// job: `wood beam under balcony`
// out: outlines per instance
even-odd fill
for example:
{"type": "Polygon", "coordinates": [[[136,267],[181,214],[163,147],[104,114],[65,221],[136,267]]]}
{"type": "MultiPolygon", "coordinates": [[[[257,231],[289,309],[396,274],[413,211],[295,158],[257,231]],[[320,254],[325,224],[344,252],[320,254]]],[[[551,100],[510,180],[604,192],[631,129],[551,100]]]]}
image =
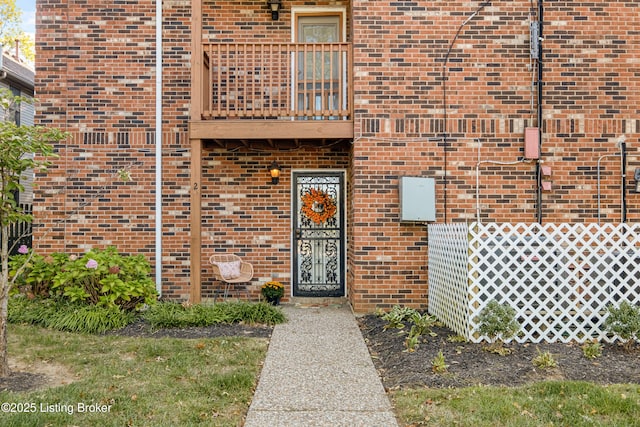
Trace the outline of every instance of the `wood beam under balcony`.
{"type": "Polygon", "coordinates": [[[300,139],[313,140],[334,140],[353,139],[354,135],[353,120],[205,120],[190,122],[190,138],[205,140],[284,140],[300,139]]]}

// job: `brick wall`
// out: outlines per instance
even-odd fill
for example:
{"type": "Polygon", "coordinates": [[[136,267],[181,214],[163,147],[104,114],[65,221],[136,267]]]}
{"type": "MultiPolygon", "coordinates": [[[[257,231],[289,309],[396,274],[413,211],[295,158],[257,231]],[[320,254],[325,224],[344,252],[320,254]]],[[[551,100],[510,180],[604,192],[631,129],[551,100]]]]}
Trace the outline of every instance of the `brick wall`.
{"type": "MultiPolygon", "coordinates": [[[[537,221],[536,163],[516,161],[522,157],[525,126],[543,127],[542,159],[552,170],[553,191],[542,193],[543,222],[595,221],[597,217],[597,163],[600,156],[617,154],[616,140],[626,133],[628,146],[628,186],[633,185],[633,170],[640,165],[638,153],[640,78],[640,7],[637,2],[545,1],[543,89],[543,121],[536,121],[536,64],[529,56],[529,16],[537,13],[529,1],[493,2],[460,28],[481,2],[350,1],[334,2],[284,1],[279,21],[272,21],[264,0],[204,2],[203,39],[249,41],[255,39],[290,41],[291,5],[347,6],[349,38],[354,49],[355,141],[349,149],[309,148],[291,151],[225,150],[206,146],[203,161],[203,297],[213,293],[207,257],[216,250],[241,253],[256,265],[256,278],[247,293],[255,296],[258,284],[273,277],[290,284],[290,168],[325,168],[348,169],[348,293],[358,312],[399,303],[424,307],[427,294],[427,231],[424,225],[399,222],[398,177],[405,175],[435,177],[438,221],[475,221],[478,212],[483,221],[537,221]],[[265,168],[273,159],[286,166],[280,185],[272,186],[265,168]],[[482,162],[476,187],[478,148],[482,162]]],[[[61,159],[46,177],[40,177],[39,247],[43,250],[73,250],[114,243],[125,251],[145,253],[153,261],[155,92],[155,5],[151,0],[103,5],[93,2],[38,0],[38,54],[36,80],[39,122],[71,130],[73,138],[59,147],[61,159]],[[114,170],[133,164],[131,183],[110,185],[114,170]],[[53,222],[69,215],[86,199],[98,194],[93,203],[65,225],[53,222]]],[[[189,111],[190,1],[165,1],[163,106],[164,288],[166,297],[187,298],[189,272],[189,160],[187,129],[189,111]]],[[[601,161],[601,220],[621,221],[620,158],[608,157],[601,161]]],[[[628,220],[640,219],[639,196],[627,191],[628,220]]]]}
{"type": "MultiPolygon", "coordinates": [[[[476,204],[476,169],[479,141],[481,161],[511,163],[523,156],[523,128],[537,124],[536,64],[529,56],[529,16],[538,14],[529,1],[492,2],[460,29],[462,23],[477,9],[481,2],[431,2],[353,1],[356,94],[356,135],[352,164],[353,188],[353,220],[350,276],[352,299],[359,310],[370,311],[379,305],[389,306],[397,302],[425,305],[427,288],[427,254],[425,226],[399,223],[397,180],[402,174],[436,178],[438,221],[474,221],[479,210],[482,221],[536,222],[537,196],[536,164],[523,162],[512,165],[480,164],[479,204],[476,204]]],[[[545,2],[543,90],[543,160],[552,170],[553,191],[542,194],[542,221],[562,222],[597,221],[597,163],[600,156],[619,153],[615,144],[622,133],[627,135],[628,151],[627,185],[633,185],[632,172],[638,164],[638,98],[640,94],[639,41],[640,5],[629,2],[552,2],[545,2]]],[[[619,222],[621,218],[621,170],[619,158],[606,158],[601,161],[601,220],[619,222]]],[[[628,220],[638,220],[640,195],[627,192],[628,220]]]]}

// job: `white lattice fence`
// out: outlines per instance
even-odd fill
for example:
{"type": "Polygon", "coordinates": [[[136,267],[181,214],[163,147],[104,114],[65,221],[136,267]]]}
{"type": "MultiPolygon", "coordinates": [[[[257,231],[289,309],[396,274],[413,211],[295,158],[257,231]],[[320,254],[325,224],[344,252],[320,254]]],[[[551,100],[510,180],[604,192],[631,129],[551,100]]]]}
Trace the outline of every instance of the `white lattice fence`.
{"type": "Polygon", "coordinates": [[[433,224],[429,226],[429,258],[428,263],[429,285],[429,311],[457,333],[466,337],[469,330],[469,297],[467,284],[468,270],[468,225],[463,223],[453,224],[433,224]]]}
{"type": "Polygon", "coordinates": [[[457,224],[444,225],[438,224],[429,227],[429,311],[458,333],[475,342],[484,340],[477,332],[477,316],[490,300],[508,304],[516,310],[518,319],[522,326],[522,333],[516,340],[520,342],[582,342],[594,338],[611,342],[617,337],[607,336],[603,329],[607,306],[625,301],[634,304],[640,304],[640,224],[601,225],[595,224],[474,224],[464,225],[465,231],[457,224]],[[454,232],[457,240],[464,234],[467,239],[466,246],[452,242],[454,232]],[[459,271],[461,264],[466,264],[466,278],[459,271]],[[436,256],[432,263],[432,250],[436,256]]]}

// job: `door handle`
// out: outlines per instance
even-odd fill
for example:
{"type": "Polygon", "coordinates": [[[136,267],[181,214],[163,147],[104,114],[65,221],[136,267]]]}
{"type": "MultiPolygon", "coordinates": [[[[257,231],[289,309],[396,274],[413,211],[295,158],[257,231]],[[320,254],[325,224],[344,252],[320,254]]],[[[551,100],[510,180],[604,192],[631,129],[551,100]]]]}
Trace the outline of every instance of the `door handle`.
{"type": "Polygon", "coordinates": [[[300,239],[302,238],[302,232],[300,228],[296,228],[295,231],[295,239],[299,240],[300,239]]]}

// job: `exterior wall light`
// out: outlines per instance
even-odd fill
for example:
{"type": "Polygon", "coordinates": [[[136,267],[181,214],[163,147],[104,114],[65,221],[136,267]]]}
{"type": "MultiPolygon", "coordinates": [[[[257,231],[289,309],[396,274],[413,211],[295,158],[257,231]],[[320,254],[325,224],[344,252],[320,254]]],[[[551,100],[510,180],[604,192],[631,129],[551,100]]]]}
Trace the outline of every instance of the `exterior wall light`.
{"type": "Polygon", "coordinates": [[[279,165],[276,161],[273,161],[269,167],[272,183],[274,185],[279,183],[279,180],[281,169],[279,165]]]}
{"type": "Polygon", "coordinates": [[[271,12],[272,20],[275,20],[274,21],[279,19],[279,12],[281,5],[281,0],[267,0],[267,3],[271,12]]]}
{"type": "Polygon", "coordinates": [[[635,184],[634,189],[635,187],[635,193],[640,193],[640,168],[636,168],[634,172],[634,176],[635,184]]]}

